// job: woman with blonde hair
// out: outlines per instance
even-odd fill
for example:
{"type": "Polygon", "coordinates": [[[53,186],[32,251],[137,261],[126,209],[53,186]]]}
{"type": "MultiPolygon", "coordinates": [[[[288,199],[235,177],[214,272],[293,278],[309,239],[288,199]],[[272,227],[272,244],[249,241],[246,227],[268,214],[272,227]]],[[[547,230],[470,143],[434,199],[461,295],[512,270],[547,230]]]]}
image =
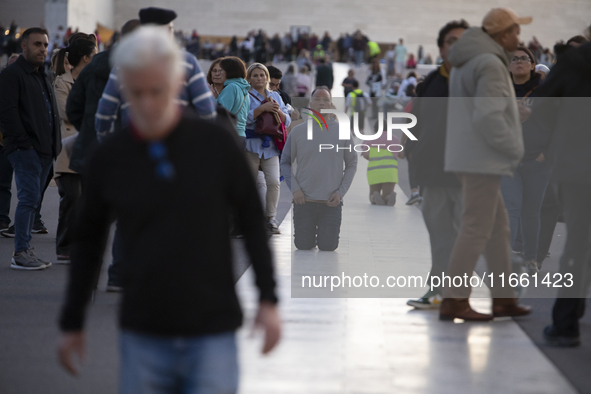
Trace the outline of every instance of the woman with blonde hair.
{"type": "Polygon", "coordinates": [[[271,113],[283,123],[287,129],[291,122],[287,109],[278,92],[271,92],[268,88],[270,77],[268,70],[263,64],[253,63],[248,67],[246,79],[251,86],[250,95],[250,107],[246,124],[246,154],[256,180],[258,176],[259,165],[263,171],[267,188],[266,197],[265,215],[267,219],[269,231],[273,234],[280,234],[275,218],[279,199],[280,183],[279,151],[277,144],[277,138],[265,134],[257,133],[257,120],[267,112],[271,113]]]}

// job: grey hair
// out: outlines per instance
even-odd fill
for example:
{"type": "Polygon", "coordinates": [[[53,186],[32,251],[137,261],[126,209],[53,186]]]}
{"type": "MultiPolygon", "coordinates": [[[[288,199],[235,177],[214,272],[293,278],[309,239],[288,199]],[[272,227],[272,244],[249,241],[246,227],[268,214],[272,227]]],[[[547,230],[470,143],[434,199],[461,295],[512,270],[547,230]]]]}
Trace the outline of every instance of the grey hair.
{"type": "Polygon", "coordinates": [[[143,69],[155,63],[167,63],[169,68],[171,77],[178,76],[184,72],[184,67],[180,49],[168,32],[160,27],[154,26],[142,26],[124,37],[114,50],[111,60],[114,66],[119,70],[136,70],[143,69]]]}

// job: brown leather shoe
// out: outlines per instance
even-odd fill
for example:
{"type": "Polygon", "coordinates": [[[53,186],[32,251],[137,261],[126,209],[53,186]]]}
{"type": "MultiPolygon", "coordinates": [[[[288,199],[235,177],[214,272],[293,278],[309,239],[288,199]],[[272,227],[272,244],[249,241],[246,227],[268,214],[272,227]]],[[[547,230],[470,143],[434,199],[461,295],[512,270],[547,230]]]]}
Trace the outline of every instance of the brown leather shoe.
{"type": "Polygon", "coordinates": [[[499,299],[493,299],[493,306],[492,308],[494,317],[512,317],[523,316],[527,315],[531,313],[531,306],[522,306],[518,305],[517,299],[507,298],[501,298],[499,299]]]}
{"type": "Polygon", "coordinates": [[[468,299],[458,299],[444,298],[442,302],[441,301],[439,320],[454,320],[455,318],[462,319],[466,321],[489,321],[493,319],[493,316],[488,314],[484,314],[474,311],[470,306],[468,299]]]}

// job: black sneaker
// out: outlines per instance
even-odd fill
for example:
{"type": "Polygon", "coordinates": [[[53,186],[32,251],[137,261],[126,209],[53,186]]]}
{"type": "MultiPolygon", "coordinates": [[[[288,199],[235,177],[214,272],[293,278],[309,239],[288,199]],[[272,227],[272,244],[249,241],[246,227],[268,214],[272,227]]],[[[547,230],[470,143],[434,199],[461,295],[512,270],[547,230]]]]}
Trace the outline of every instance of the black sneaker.
{"type": "Polygon", "coordinates": [[[47,234],[48,232],[47,228],[44,226],[44,222],[41,220],[34,222],[31,232],[33,233],[31,234],[47,234]]]}
{"type": "Polygon", "coordinates": [[[418,192],[414,192],[416,193],[412,193],[409,199],[406,203],[406,205],[412,205],[416,203],[418,203],[422,201],[422,199],[418,192]]]}
{"type": "Polygon", "coordinates": [[[274,218],[272,218],[268,220],[268,231],[272,234],[281,234],[276,221],[274,218]]]}
{"type": "Polygon", "coordinates": [[[525,261],[524,266],[526,271],[529,276],[532,276],[538,273],[539,273],[540,269],[538,262],[535,260],[525,261]]]}
{"type": "Polygon", "coordinates": [[[0,232],[8,230],[10,227],[10,221],[0,221],[0,232]]]}
{"type": "Polygon", "coordinates": [[[543,333],[544,339],[547,345],[551,346],[564,347],[573,347],[580,346],[580,336],[566,336],[560,335],[556,329],[552,325],[545,327],[543,333]]]}
{"type": "Polygon", "coordinates": [[[5,236],[3,237],[14,238],[15,236],[15,230],[14,225],[10,226],[7,231],[0,231],[0,235],[5,236]]]}

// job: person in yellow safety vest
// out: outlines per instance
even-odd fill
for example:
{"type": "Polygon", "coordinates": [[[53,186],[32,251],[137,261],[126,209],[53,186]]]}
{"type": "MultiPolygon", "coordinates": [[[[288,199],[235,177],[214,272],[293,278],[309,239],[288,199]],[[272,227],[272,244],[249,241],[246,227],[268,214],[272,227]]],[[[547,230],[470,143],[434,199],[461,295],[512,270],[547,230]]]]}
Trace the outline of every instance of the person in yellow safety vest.
{"type": "Polygon", "coordinates": [[[376,42],[372,41],[370,41],[367,43],[369,50],[369,57],[370,59],[381,54],[381,50],[379,46],[376,42]]]}
{"type": "Polygon", "coordinates": [[[358,113],[358,123],[359,129],[363,134],[366,113],[366,109],[371,103],[370,99],[366,93],[359,88],[359,83],[357,80],[353,80],[352,84],[353,90],[348,95],[346,99],[346,107],[345,112],[350,115],[351,123],[351,130],[353,130],[353,126],[354,118],[353,114],[356,112],[358,113]]]}
{"type": "Polygon", "coordinates": [[[316,48],[313,53],[313,58],[315,62],[316,64],[320,58],[324,58],[325,56],[325,52],[322,46],[323,45],[318,44],[316,47],[316,48]]]}
{"type": "Polygon", "coordinates": [[[372,205],[390,206],[394,206],[396,202],[396,192],[393,190],[398,182],[398,162],[397,160],[398,152],[401,148],[398,138],[392,134],[392,139],[387,140],[386,126],[385,124],[382,134],[378,139],[366,142],[369,147],[368,151],[362,153],[362,156],[368,160],[367,177],[370,190],[370,201],[372,205]]]}

